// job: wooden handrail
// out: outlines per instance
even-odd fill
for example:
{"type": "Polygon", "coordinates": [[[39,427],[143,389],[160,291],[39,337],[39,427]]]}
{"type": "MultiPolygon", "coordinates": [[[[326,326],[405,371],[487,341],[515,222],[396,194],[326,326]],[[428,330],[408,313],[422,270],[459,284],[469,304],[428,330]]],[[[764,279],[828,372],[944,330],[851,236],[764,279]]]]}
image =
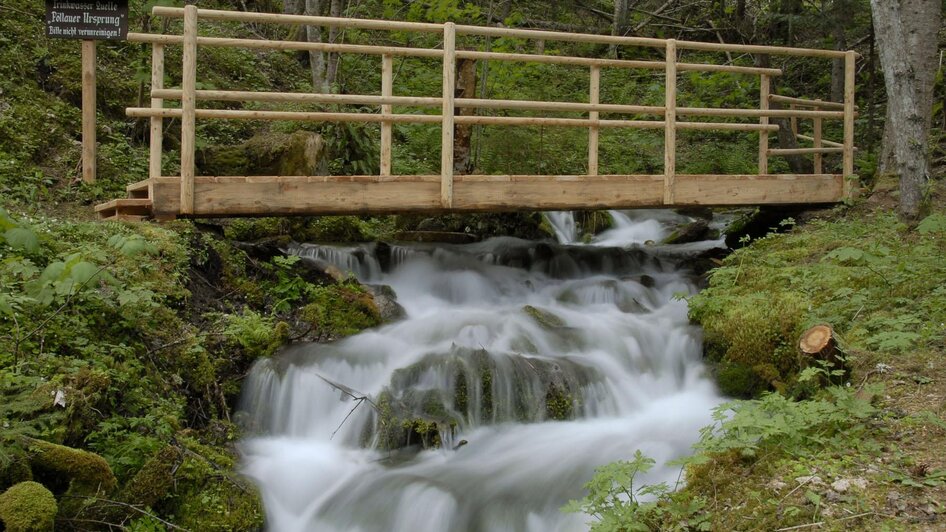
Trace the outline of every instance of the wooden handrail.
{"type": "Polygon", "coordinates": [[[820,109],[827,109],[843,111],[844,107],[844,103],[833,102],[829,101],[815,100],[772,94],[767,98],[772,102],[820,109]]]}
{"type": "MultiPolygon", "coordinates": [[[[406,22],[369,19],[359,19],[249,12],[240,12],[206,9],[199,9],[199,17],[206,20],[251,22],[387,30],[432,33],[440,33],[444,30],[441,24],[406,22]]],[[[668,39],[571,33],[553,31],[464,25],[455,25],[456,35],[522,38],[528,39],[624,45],[659,48],[666,48],[668,39]]],[[[843,58],[847,52],[843,51],[774,46],[730,44],[681,40],[676,43],[677,49],[698,50],[716,52],[730,52],[832,58],[843,58]]],[[[185,9],[157,6],[152,9],[153,15],[169,18],[183,18],[185,9]]]]}
{"type": "MultiPolygon", "coordinates": [[[[393,123],[418,124],[442,124],[442,115],[408,114],[389,114],[322,112],[271,111],[249,110],[195,109],[195,117],[203,119],[222,119],[288,121],[362,122],[367,123],[382,123],[386,121],[393,123]]],[[[584,119],[535,117],[482,116],[454,116],[454,123],[476,125],[537,126],[588,127],[638,129],[664,129],[664,121],[584,119]]],[[[763,125],[751,123],[703,122],[676,122],[677,129],[695,130],[744,131],[778,131],[778,125],[763,125]]],[[[182,118],[182,109],[168,108],[158,109],[133,107],[126,109],[126,116],[134,118],[182,118]]]]}

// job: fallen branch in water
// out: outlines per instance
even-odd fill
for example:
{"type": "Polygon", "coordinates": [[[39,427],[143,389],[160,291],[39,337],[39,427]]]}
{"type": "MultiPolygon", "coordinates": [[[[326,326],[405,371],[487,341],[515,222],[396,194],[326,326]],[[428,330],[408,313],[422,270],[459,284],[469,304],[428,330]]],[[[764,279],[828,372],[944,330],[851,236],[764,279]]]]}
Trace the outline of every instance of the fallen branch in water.
{"type": "Polygon", "coordinates": [[[356,404],[352,408],[332,434],[330,439],[334,437],[355,411],[362,403],[366,402],[374,408],[376,412],[380,411],[379,407],[365,394],[363,394],[345,385],[338,383],[327,378],[317,372],[316,376],[343,394],[355,400],[356,404]]]}

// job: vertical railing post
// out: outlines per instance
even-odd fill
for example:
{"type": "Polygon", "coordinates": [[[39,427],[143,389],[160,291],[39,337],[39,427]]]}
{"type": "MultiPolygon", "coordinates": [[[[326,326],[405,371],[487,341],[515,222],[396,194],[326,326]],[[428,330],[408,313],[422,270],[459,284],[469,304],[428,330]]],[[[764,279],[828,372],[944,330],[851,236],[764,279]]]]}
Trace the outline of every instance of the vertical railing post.
{"type": "MultiPolygon", "coordinates": [[[[162,176],[163,136],[163,118],[155,116],[150,119],[150,145],[149,168],[149,177],[153,179],[162,176]]],[[[156,42],[152,47],[152,60],[151,87],[152,91],[163,89],[164,73],[164,45],[156,42]]],[[[151,97],[151,109],[163,109],[163,99],[151,97]]]]}
{"type": "MultiPolygon", "coordinates": [[[[813,120],[813,147],[817,149],[822,147],[822,118],[816,116],[813,120]]],[[[814,167],[813,170],[814,174],[823,174],[823,157],[821,153],[814,153],[813,162],[814,167]]],[[[822,100],[816,100],[820,102],[822,100]]]]}
{"type": "Polygon", "coordinates": [[[455,24],[451,22],[444,23],[443,62],[442,126],[441,193],[441,205],[445,208],[452,208],[453,202],[454,135],[454,103],[456,79],[456,62],[455,43],[456,39],[455,24]]]}
{"type": "Polygon", "coordinates": [[[87,183],[93,183],[96,179],[97,142],[96,121],[97,102],[96,97],[96,67],[97,59],[96,40],[83,40],[81,46],[81,67],[82,107],[81,111],[82,117],[82,180],[87,183]]]}
{"type": "MultiPolygon", "coordinates": [[[[588,156],[588,166],[587,171],[588,175],[595,176],[599,174],[599,129],[597,122],[599,115],[599,111],[591,111],[588,118],[595,124],[589,127],[588,156]]],[[[600,66],[595,65],[590,67],[590,89],[589,102],[595,106],[600,103],[600,81],[601,71],[600,66]]]]}
{"type": "MultiPolygon", "coordinates": [[[[767,129],[761,129],[759,135],[758,160],[758,174],[763,175],[768,174],[768,154],[769,134],[767,129]]],[[[770,77],[765,74],[760,74],[760,110],[766,111],[770,108],[769,104],[770,86],[770,77]]],[[[765,126],[769,125],[769,117],[763,115],[760,119],[760,125],[765,126]]]]}
{"type": "Polygon", "coordinates": [[[677,75],[676,62],[677,57],[675,40],[669,39],[666,44],[666,65],[665,70],[666,74],[665,87],[665,146],[664,177],[664,203],[669,205],[674,203],[674,195],[676,132],[676,79],[677,75]]]}
{"type": "Polygon", "coordinates": [[[845,53],[844,112],[843,154],[842,169],[844,182],[843,193],[845,198],[850,197],[853,191],[853,185],[852,178],[854,174],[854,124],[855,102],[855,72],[856,54],[853,50],[845,53]]]}
{"type": "MultiPolygon", "coordinates": [[[[380,169],[380,176],[390,176],[392,169],[392,123],[389,121],[382,121],[381,126],[380,169]]],[[[389,53],[382,55],[382,86],[381,93],[383,97],[389,97],[393,96],[393,58],[389,53]]],[[[382,116],[387,116],[392,114],[392,105],[384,104],[381,107],[382,116]]]]}
{"type": "Polygon", "coordinates": [[[181,153],[181,171],[180,210],[181,214],[194,214],[194,186],[196,141],[195,136],[196,86],[197,26],[197,7],[193,5],[187,5],[184,9],[182,91],[181,153]]]}

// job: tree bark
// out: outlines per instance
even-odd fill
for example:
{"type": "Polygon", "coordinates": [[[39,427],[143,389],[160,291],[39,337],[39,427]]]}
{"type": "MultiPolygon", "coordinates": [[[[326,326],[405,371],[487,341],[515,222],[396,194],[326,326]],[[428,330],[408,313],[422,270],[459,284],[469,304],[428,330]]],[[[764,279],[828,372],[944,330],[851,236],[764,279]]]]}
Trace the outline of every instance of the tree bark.
{"type": "MultiPolygon", "coordinates": [[[[628,0],[614,0],[614,14],[612,26],[612,36],[622,36],[626,34],[628,30],[627,24],[628,18],[628,0]]],[[[618,48],[615,44],[610,47],[610,54],[616,57],[618,48]]]]}
{"type": "MultiPolygon", "coordinates": [[[[326,81],[330,89],[337,86],[338,69],[340,60],[340,53],[333,52],[328,55],[328,61],[326,75],[326,81]]],[[[330,16],[338,18],[342,16],[342,0],[331,0],[330,9],[330,16]]],[[[328,39],[329,43],[336,43],[339,35],[339,29],[333,26],[329,28],[328,39]]]]}
{"type": "Polygon", "coordinates": [[[505,21],[511,15],[512,0],[503,0],[500,9],[499,13],[499,17],[501,21],[505,21]]]}
{"type": "MultiPolygon", "coordinates": [[[[309,52],[309,58],[313,89],[314,92],[328,93],[329,89],[326,82],[326,71],[325,56],[323,52],[313,50],[309,52]]],[[[318,43],[322,42],[321,28],[316,26],[306,26],[306,41],[312,43],[318,43]]],[[[321,12],[321,0],[305,0],[305,15],[310,16],[319,16],[321,12]]]]}
{"type": "Polygon", "coordinates": [[[937,34],[942,16],[940,2],[935,0],[871,0],[872,14],[888,100],[884,143],[890,143],[900,181],[900,215],[909,220],[919,217],[928,181],[929,159],[928,141],[932,115],[932,102],[933,84],[936,68],[937,34]]]}
{"type": "Polygon", "coordinates": [[[284,0],[283,5],[283,14],[297,15],[303,13],[303,5],[301,0],[284,0]]]}

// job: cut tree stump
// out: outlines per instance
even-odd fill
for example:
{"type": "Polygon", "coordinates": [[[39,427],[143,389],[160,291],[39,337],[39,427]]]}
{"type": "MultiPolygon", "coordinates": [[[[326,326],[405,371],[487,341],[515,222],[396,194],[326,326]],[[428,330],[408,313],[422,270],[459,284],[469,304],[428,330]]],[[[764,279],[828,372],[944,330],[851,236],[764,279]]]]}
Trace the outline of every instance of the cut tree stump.
{"type": "Polygon", "coordinates": [[[804,332],[800,338],[799,347],[804,354],[823,359],[823,355],[832,350],[836,347],[833,330],[831,326],[822,324],[812,327],[804,332]]]}
{"type": "Polygon", "coordinates": [[[801,335],[799,342],[799,349],[806,358],[825,361],[829,364],[828,370],[843,370],[845,378],[849,371],[843,353],[839,350],[837,341],[832,326],[825,324],[820,324],[810,328],[801,335]]]}

